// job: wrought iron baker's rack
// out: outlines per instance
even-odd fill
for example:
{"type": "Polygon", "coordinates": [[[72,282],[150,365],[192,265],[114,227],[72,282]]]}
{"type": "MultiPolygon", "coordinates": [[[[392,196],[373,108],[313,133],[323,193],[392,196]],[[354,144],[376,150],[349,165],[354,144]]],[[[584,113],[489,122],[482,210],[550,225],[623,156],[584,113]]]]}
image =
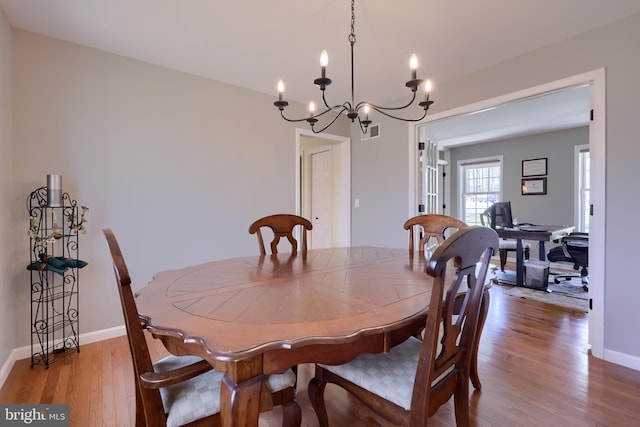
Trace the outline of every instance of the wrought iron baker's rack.
{"type": "Polygon", "coordinates": [[[79,300],[78,296],[79,276],[79,269],[77,265],[79,245],[78,238],[78,228],[73,225],[78,217],[78,207],[76,201],[70,198],[68,193],[62,193],[62,199],[59,206],[49,206],[47,198],[48,191],[47,187],[41,187],[31,192],[27,200],[27,207],[30,218],[30,256],[31,298],[31,366],[44,365],[48,368],[50,364],[80,350],[79,341],[79,300]],[[46,262],[49,258],[71,262],[75,267],[57,271],[46,262]]]}

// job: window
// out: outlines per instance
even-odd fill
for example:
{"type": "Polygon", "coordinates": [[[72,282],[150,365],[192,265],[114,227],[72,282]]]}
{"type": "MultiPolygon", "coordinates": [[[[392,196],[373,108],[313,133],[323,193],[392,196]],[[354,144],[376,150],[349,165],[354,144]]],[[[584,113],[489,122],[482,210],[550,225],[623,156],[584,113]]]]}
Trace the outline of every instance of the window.
{"type": "Polygon", "coordinates": [[[470,225],[481,225],[480,215],[493,203],[500,200],[501,194],[501,183],[502,157],[497,158],[469,160],[464,162],[459,163],[459,168],[461,203],[461,217],[463,221],[470,225]]]}
{"type": "Polygon", "coordinates": [[[579,150],[578,155],[578,219],[578,231],[589,232],[590,204],[590,154],[588,148],[579,150]]]}

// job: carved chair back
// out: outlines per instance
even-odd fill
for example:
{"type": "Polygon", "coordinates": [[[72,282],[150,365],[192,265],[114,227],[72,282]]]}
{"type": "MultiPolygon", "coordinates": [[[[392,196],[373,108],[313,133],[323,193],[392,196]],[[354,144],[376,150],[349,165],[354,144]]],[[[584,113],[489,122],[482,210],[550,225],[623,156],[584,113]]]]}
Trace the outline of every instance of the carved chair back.
{"type": "Polygon", "coordinates": [[[270,244],[272,254],[278,254],[277,246],[281,238],[285,238],[292,244],[292,254],[297,254],[298,243],[293,234],[295,227],[300,225],[302,240],[301,251],[303,254],[307,252],[307,231],[312,229],[313,227],[310,221],[298,215],[286,214],[276,214],[257,219],[249,228],[249,234],[257,234],[259,246],[262,255],[266,255],[266,251],[261,228],[266,227],[271,229],[274,237],[270,244]]]}

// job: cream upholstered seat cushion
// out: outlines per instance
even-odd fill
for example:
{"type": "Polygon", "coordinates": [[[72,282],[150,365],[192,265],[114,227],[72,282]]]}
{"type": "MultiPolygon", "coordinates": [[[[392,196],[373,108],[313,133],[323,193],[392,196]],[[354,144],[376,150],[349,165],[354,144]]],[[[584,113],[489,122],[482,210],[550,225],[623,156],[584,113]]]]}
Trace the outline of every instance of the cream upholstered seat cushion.
{"type": "MultiPolygon", "coordinates": [[[[224,373],[212,369],[203,374],[189,380],[170,387],[161,388],[160,391],[164,407],[167,414],[167,427],[181,426],[197,420],[220,412],[220,394],[221,384],[224,373]]],[[[157,362],[154,366],[156,372],[162,372],[180,368],[202,360],[195,356],[169,356],[157,362]]],[[[296,378],[295,374],[289,369],[283,374],[267,376],[265,380],[270,392],[280,391],[295,384],[296,378]]]]}
{"type": "Polygon", "coordinates": [[[389,353],[369,354],[364,354],[347,363],[335,366],[327,365],[320,365],[324,368],[363,388],[368,390],[408,410],[410,409],[414,383],[422,342],[416,338],[412,337],[406,341],[392,348],[389,353]]]}

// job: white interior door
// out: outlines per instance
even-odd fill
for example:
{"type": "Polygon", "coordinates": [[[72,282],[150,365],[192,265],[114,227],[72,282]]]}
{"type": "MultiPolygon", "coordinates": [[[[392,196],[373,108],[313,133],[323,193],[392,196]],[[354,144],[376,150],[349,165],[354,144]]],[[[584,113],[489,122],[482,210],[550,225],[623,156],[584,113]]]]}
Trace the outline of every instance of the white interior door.
{"type": "Polygon", "coordinates": [[[332,246],[332,188],[333,184],[332,175],[332,155],[330,149],[326,148],[315,152],[310,153],[309,159],[310,169],[310,206],[311,220],[313,227],[311,234],[310,248],[324,248],[332,246]]]}

